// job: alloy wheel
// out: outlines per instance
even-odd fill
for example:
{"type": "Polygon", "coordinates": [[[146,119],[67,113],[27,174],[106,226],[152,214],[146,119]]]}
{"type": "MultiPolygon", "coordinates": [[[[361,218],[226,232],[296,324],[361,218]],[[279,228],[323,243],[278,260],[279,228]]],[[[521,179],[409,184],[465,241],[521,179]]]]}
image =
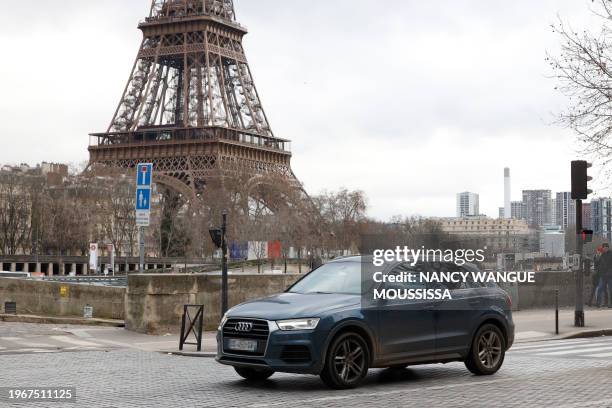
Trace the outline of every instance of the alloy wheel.
{"type": "Polygon", "coordinates": [[[336,375],[345,383],[350,383],[360,378],[363,374],[366,364],[364,351],[361,344],[355,339],[351,338],[347,338],[338,345],[335,351],[333,362],[336,375]]]}
{"type": "Polygon", "coordinates": [[[502,357],[502,340],[497,332],[492,330],[488,330],[483,332],[478,342],[478,358],[483,366],[488,369],[494,369],[499,363],[502,357]]]}

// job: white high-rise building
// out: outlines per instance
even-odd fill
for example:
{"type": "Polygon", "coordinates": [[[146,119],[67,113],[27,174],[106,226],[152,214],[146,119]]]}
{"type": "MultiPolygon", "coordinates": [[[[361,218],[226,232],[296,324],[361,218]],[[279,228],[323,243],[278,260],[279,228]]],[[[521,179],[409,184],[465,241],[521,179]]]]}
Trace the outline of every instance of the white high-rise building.
{"type": "Polygon", "coordinates": [[[462,217],[476,216],[480,215],[479,213],[479,195],[475,193],[468,192],[458,193],[457,196],[456,217],[462,217]]]}
{"type": "Polygon", "coordinates": [[[547,225],[551,225],[552,221],[552,199],[550,190],[523,190],[524,217],[532,228],[541,227],[547,225]]]}
{"type": "Polygon", "coordinates": [[[576,222],[576,210],[575,201],[571,197],[571,192],[560,192],[556,194],[556,200],[554,200],[554,215],[553,222],[557,225],[561,227],[565,230],[571,226],[575,226],[576,222]]]}

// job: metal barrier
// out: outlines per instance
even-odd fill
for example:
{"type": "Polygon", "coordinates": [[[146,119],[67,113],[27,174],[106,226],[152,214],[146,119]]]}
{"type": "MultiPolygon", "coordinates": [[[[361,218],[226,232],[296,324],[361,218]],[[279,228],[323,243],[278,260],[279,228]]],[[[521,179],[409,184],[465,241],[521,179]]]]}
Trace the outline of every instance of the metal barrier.
{"type": "Polygon", "coordinates": [[[182,351],[185,344],[192,345],[197,345],[197,350],[199,353],[202,349],[203,321],[204,307],[203,305],[184,305],[184,311],[182,319],[179,350],[182,351]],[[186,341],[191,333],[195,335],[196,343],[186,341]],[[195,308],[195,315],[192,315],[189,310],[194,311],[195,308]],[[190,326],[185,331],[187,322],[190,326]]]}
{"type": "Polygon", "coordinates": [[[105,276],[78,276],[74,277],[68,276],[54,276],[52,277],[43,277],[43,281],[60,282],[78,284],[101,285],[122,287],[127,286],[128,276],[103,277],[105,276]]]}

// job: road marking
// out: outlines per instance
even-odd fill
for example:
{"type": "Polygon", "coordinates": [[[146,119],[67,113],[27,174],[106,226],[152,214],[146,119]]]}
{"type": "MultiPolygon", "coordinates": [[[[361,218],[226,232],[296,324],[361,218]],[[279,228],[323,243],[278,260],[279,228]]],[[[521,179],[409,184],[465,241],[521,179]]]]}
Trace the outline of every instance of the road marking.
{"type": "Polygon", "coordinates": [[[0,337],[0,341],[18,342],[22,341],[23,339],[24,338],[16,337],[0,337]]]}
{"type": "Polygon", "coordinates": [[[55,340],[60,342],[72,344],[77,346],[94,347],[100,347],[100,345],[95,343],[90,342],[88,341],[80,340],[67,336],[51,336],[51,338],[55,340]]]}
{"type": "Polygon", "coordinates": [[[517,350],[517,352],[523,351],[527,353],[537,353],[549,351],[574,350],[582,350],[586,347],[591,348],[597,346],[612,347],[612,343],[606,342],[608,343],[588,343],[576,345],[558,346],[549,346],[551,347],[542,346],[530,349],[521,350],[517,350]]]}
{"type": "Polygon", "coordinates": [[[33,343],[25,341],[24,341],[19,344],[27,348],[56,348],[58,347],[51,344],[37,343],[33,343]]]}
{"type": "Polygon", "coordinates": [[[603,353],[597,354],[585,355],[585,357],[600,358],[608,358],[612,357],[612,352],[608,353],[603,353]]]}
{"type": "Polygon", "coordinates": [[[612,350],[612,346],[608,346],[610,347],[599,347],[579,349],[573,350],[569,350],[550,352],[538,353],[538,355],[547,356],[565,355],[574,354],[579,354],[595,352],[599,352],[608,350],[612,350]]]}
{"type": "Polygon", "coordinates": [[[587,344],[594,340],[590,339],[588,340],[578,340],[566,341],[544,342],[539,342],[536,344],[532,343],[526,344],[515,345],[509,350],[520,350],[533,348],[548,347],[546,346],[553,347],[558,347],[575,344],[587,344]]]}
{"type": "MultiPolygon", "coordinates": [[[[292,405],[298,405],[306,403],[322,403],[330,401],[336,401],[355,398],[386,396],[395,394],[408,393],[416,390],[412,389],[402,389],[400,390],[383,391],[370,393],[355,393],[350,395],[331,397],[325,397],[292,401],[292,405]]],[[[513,378],[504,378],[506,379],[501,379],[485,381],[467,382],[450,384],[446,385],[418,388],[417,391],[431,391],[449,389],[460,387],[468,387],[493,384],[511,380],[513,378]]],[[[278,406],[287,405],[287,402],[272,402],[274,403],[254,404],[249,406],[253,408],[260,408],[278,406]]]]}
{"type": "Polygon", "coordinates": [[[10,354],[15,353],[30,352],[34,352],[41,349],[35,348],[21,348],[19,349],[10,349],[5,351],[1,353],[0,354],[10,354]]]}

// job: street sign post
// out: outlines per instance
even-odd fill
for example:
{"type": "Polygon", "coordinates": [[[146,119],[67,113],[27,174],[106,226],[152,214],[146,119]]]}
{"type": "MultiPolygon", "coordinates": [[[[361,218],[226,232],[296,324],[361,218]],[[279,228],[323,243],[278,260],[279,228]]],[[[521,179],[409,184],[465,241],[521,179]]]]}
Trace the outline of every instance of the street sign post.
{"type": "Polygon", "coordinates": [[[137,186],[136,191],[136,203],[135,207],[136,217],[136,224],[139,228],[140,254],[139,272],[144,272],[145,232],[144,228],[150,226],[151,198],[151,190],[153,175],[153,164],[149,163],[140,163],[137,167],[137,177],[136,182],[137,186]]]}
{"type": "Polygon", "coordinates": [[[149,163],[142,163],[138,164],[137,171],[138,169],[137,182],[137,187],[150,188],[152,184],[152,177],[153,165],[149,163]]]}

